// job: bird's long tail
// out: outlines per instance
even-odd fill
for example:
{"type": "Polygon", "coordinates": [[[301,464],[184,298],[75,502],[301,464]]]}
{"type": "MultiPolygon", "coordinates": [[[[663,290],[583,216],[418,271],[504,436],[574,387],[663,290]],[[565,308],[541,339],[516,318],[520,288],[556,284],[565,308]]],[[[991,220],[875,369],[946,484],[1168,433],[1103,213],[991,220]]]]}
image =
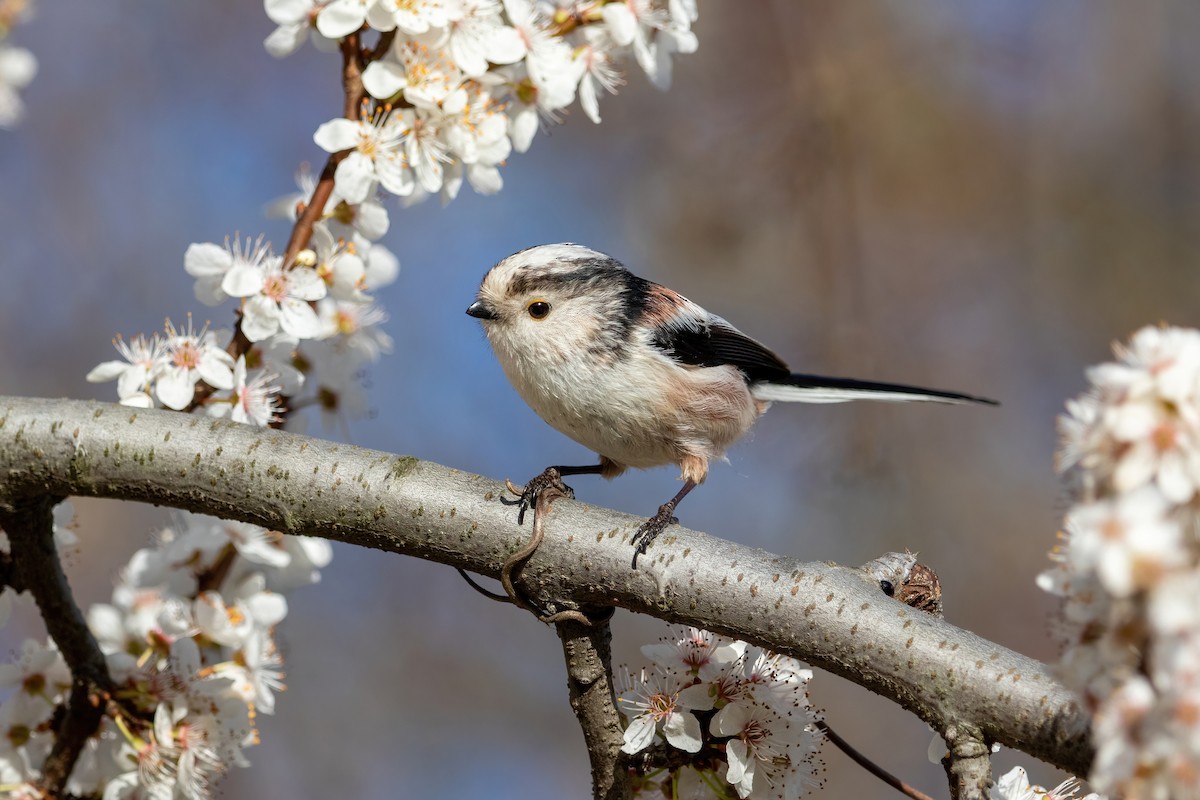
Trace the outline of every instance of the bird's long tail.
{"type": "Polygon", "coordinates": [[[955,404],[970,403],[998,405],[998,401],[961,393],[913,386],[834,377],[799,374],[793,374],[785,378],[775,378],[754,383],[750,386],[752,395],[757,399],[768,401],[822,403],[832,403],[862,400],[893,402],[925,401],[955,404]]]}

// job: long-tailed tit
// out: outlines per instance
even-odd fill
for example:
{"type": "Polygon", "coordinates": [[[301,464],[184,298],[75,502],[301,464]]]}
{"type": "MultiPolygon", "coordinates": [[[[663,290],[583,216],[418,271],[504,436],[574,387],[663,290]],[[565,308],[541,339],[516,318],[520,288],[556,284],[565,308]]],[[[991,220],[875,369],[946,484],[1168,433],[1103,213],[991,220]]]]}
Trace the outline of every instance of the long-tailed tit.
{"type": "Polygon", "coordinates": [[[611,257],[579,245],[566,243],[530,247],[499,262],[484,277],[476,300],[465,312],[479,320],[508,378],[522,398],[550,425],[600,455],[598,465],[550,467],[526,485],[520,501],[519,521],[545,487],[560,482],[563,475],[598,474],[611,479],[628,469],[678,464],[684,486],[634,533],[633,567],[655,537],[674,520],[673,513],[679,502],[706,478],[710,461],[723,458],[727,448],[744,435],[773,401],[828,403],[858,400],[996,403],[966,394],[903,385],[792,373],[778,356],[722,319],[668,288],[637,277],[611,257]]]}

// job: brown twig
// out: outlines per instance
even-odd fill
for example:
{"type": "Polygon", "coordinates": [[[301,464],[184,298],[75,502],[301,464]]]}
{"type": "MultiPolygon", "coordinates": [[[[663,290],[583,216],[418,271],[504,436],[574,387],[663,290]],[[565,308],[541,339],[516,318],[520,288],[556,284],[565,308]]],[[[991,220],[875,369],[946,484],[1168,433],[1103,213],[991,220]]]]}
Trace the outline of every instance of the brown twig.
{"type": "Polygon", "coordinates": [[[214,591],[219,591],[221,586],[234,564],[238,554],[236,547],[231,543],[224,545],[212,566],[205,570],[197,576],[197,592],[214,591]]]}
{"type": "MultiPolygon", "coordinates": [[[[299,253],[309,245],[315,224],[321,220],[334,188],[334,181],[337,165],[348,155],[349,151],[340,151],[327,158],[312,195],[303,206],[294,224],[282,256],[282,262],[286,267],[294,262],[299,253]]],[[[366,93],[362,83],[362,72],[369,61],[379,57],[375,52],[365,53],[361,50],[359,32],[344,37],[340,44],[343,61],[342,79],[344,91],[344,118],[358,120],[366,93]]],[[[239,310],[239,319],[235,325],[234,334],[225,351],[236,360],[249,352],[253,346],[242,330],[239,310]]],[[[193,400],[183,411],[188,413],[204,404],[216,389],[201,380],[196,386],[193,400]]],[[[382,37],[378,49],[386,50],[382,37]]]]}
{"type": "Polygon", "coordinates": [[[914,800],[933,800],[930,796],[923,793],[892,775],[860,752],[839,735],[823,720],[818,720],[816,725],[833,744],[858,764],[890,786],[914,800]]]}
{"type": "Polygon", "coordinates": [[[72,687],[66,711],[57,728],[54,744],[43,765],[38,787],[47,797],[59,797],[87,741],[98,729],[113,688],[106,661],[73,596],[54,543],[52,507],[63,498],[41,495],[0,506],[0,527],[8,534],[15,578],[33,595],[47,628],[71,671],[72,687]]]}

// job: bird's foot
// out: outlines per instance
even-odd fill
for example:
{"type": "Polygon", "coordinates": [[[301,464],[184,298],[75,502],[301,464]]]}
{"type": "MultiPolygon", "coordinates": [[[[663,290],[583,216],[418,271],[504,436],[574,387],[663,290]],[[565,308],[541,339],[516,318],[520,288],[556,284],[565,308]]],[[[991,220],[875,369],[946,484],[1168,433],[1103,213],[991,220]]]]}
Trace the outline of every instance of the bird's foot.
{"type": "Polygon", "coordinates": [[[631,542],[635,548],[631,568],[636,569],[638,556],[645,553],[652,541],[670,525],[679,523],[678,518],[673,515],[675,503],[671,502],[661,506],[656,514],[643,523],[632,537],[631,542]]]}
{"type": "Polygon", "coordinates": [[[548,467],[542,473],[528,481],[523,489],[518,489],[511,481],[506,480],[506,488],[517,498],[513,500],[501,499],[506,505],[518,505],[518,524],[522,525],[527,511],[535,507],[540,494],[547,489],[552,487],[569,499],[574,499],[575,495],[573,490],[562,481],[562,477],[558,469],[554,467],[548,467]]]}

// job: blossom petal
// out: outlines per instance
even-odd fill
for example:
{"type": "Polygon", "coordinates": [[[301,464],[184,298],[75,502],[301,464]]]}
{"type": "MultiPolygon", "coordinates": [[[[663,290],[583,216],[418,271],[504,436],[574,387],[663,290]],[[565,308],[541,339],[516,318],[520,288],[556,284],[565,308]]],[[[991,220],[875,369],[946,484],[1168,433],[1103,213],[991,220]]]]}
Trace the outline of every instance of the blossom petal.
{"type": "MultiPolygon", "coordinates": [[[[292,297],[307,301],[319,300],[326,295],[326,285],[314,268],[303,267],[305,268],[296,268],[287,273],[288,277],[288,295],[292,297]]],[[[358,260],[357,256],[345,254],[338,261],[358,260]]]]}
{"type": "Polygon", "coordinates": [[[334,39],[338,39],[356,31],[363,25],[365,18],[365,9],[362,2],[355,0],[335,0],[319,13],[316,20],[316,26],[321,35],[334,39]]]}
{"type": "Polygon", "coordinates": [[[314,142],[327,152],[334,153],[356,147],[359,141],[362,129],[360,124],[349,119],[339,118],[321,124],[313,135],[314,142]]]}
{"type": "Polygon", "coordinates": [[[393,283],[396,279],[400,270],[400,263],[397,258],[386,246],[375,244],[369,249],[364,280],[366,288],[373,290],[393,283]]]}
{"type": "Polygon", "coordinates": [[[631,720],[629,726],[624,733],[624,743],[621,748],[622,752],[633,754],[637,753],[649,746],[653,740],[656,728],[654,720],[647,714],[637,716],[631,720]]]}
{"type": "Polygon", "coordinates": [[[233,263],[233,257],[229,250],[214,243],[191,243],[185,252],[184,264],[186,273],[194,277],[205,277],[223,275],[229,270],[233,263]]]}
{"type": "Polygon", "coordinates": [[[289,25],[301,23],[306,20],[309,13],[314,7],[314,0],[264,0],[264,10],[269,19],[277,25],[289,25]]]}
{"type": "Polygon", "coordinates": [[[362,202],[369,194],[374,184],[375,174],[375,167],[370,159],[361,153],[356,151],[351,153],[337,167],[335,173],[335,183],[337,191],[344,197],[347,202],[353,204],[362,202]]]}
{"type": "Polygon", "coordinates": [[[496,64],[513,64],[525,57],[527,50],[524,40],[516,29],[506,26],[499,26],[489,33],[486,39],[487,60],[496,64]]]}
{"type": "Polygon", "coordinates": [[[88,372],[85,378],[88,382],[97,383],[110,381],[120,378],[132,365],[126,362],[113,360],[101,363],[88,372]]]}
{"type": "Polygon", "coordinates": [[[753,789],[753,782],[756,762],[744,741],[734,739],[727,744],[726,752],[729,768],[725,779],[735,787],[741,799],[749,796],[753,789]]]}
{"type": "Polygon", "coordinates": [[[317,338],[320,334],[321,328],[319,317],[307,302],[287,297],[280,305],[279,325],[285,332],[303,339],[317,338]]]}
{"type": "Polygon", "coordinates": [[[358,208],[355,220],[355,227],[363,236],[372,241],[380,238],[387,233],[390,223],[386,209],[379,203],[366,199],[358,208]]]}
{"type": "Polygon", "coordinates": [[[159,400],[168,408],[175,410],[181,410],[189,404],[194,396],[195,381],[190,378],[188,370],[177,367],[171,367],[164,371],[155,384],[155,393],[159,400]]]}
{"type": "Polygon", "coordinates": [[[251,342],[258,342],[276,333],[279,329],[279,306],[274,301],[260,295],[248,299],[245,304],[243,317],[241,325],[242,331],[251,342]]]}
{"type": "Polygon", "coordinates": [[[411,170],[404,166],[403,159],[395,156],[380,159],[376,165],[380,182],[387,191],[402,197],[411,195],[415,187],[415,182],[411,170]]]}
{"type": "Polygon", "coordinates": [[[503,187],[503,179],[499,170],[493,166],[476,164],[470,166],[467,171],[467,176],[472,187],[480,194],[489,195],[498,193],[503,187]]]}
{"type": "Polygon", "coordinates": [[[225,275],[220,284],[221,290],[231,297],[247,297],[255,294],[262,290],[264,285],[264,277],[262,269],[257,265],[238,260],[225,275]]]}
{"type": "Polygon", "coordinates": [[[387,99],[399,93],[407,85],[407,75],[403,66],[391,61],[381,60],[370,63],[362,73],[362,82],[364,89],[372,96],[378,99],[387,99]]]}
{"type": "Polygon", "coordinates": [[[714,706],[716,698],[707,683],[699,683],[685,688],[679,692],[677,701],[681,708],[696,710],[711,710],[714,706]]]}
{"type": "Polygon", "coordinates": [[[275,58],[282,58],[294,52],[300,48],[305,40],[309,25],[304,24],[295,24],[281,25],[265,38],[263,44],[266,51],[275,58]]]}
{"type": "Polygon", "coordinates": [[[603,19],[614,42],[618,45],[624,47],[633,43],[637,30],[638,23],[631,9],[624,3],[606,3],[602,10],[603,19]]]}
{"type": "Polygon", "coordinates": [[[223,351],[217,350],[200,359],[196,371],[206,382],[215,388],[225,390],[233,388],[235,384],[233,374],[231,357],[223,351]]]}
{"type": "Polygon", "coordinates": [[[688,712],[676,712],[669,715],[664,725],[664,734],[669,744],[683,751],[693,753],[699,752],[702,745],[700,721],[692,714],[688,712]]]}

